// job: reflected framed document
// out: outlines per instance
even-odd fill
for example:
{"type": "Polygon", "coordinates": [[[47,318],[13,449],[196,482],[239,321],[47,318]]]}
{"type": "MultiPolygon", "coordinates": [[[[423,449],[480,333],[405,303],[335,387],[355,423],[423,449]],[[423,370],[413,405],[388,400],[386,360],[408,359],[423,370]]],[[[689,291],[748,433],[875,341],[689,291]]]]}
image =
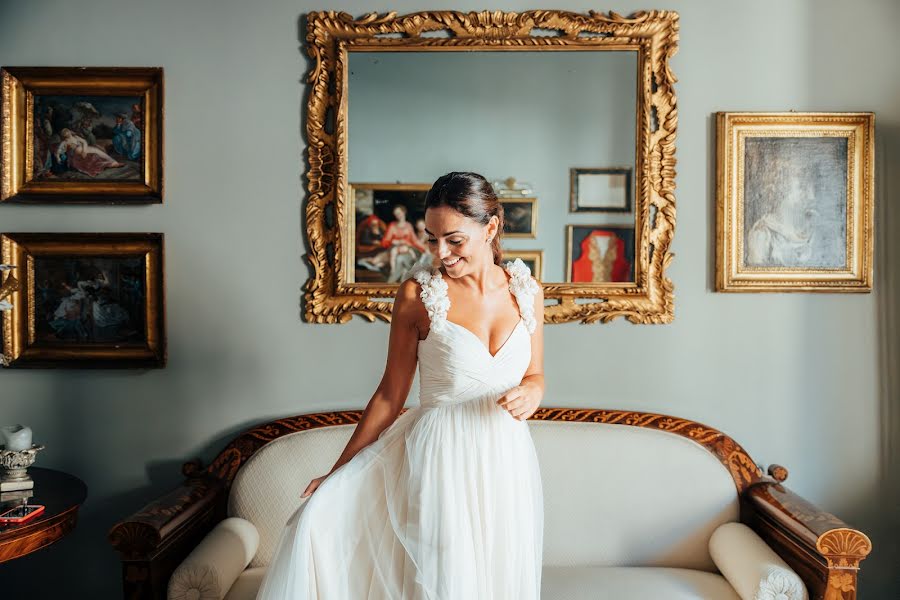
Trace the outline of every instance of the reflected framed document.
{"type": "Polygon", "coordinates": [[[603,212],[626,213],[632,211],[632,169],[624,167],[616,168],[570,168],[570,212],[603,212]]]}

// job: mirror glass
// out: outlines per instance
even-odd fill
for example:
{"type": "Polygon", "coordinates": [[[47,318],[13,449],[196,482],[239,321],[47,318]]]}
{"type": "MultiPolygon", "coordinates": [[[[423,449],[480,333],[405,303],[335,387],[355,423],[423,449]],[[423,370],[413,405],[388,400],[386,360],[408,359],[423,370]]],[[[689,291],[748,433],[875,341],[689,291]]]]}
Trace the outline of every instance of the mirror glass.
{"type": "Polygon", "coordinates": [[[476,171],[493,182],[503,202],[507,223],[503,238],[504,260],[521,257],[544,283],[633,283],[635,255],[635,170],[637,115],[637,51],[546,51],[350,52],[347,77],[348,175],[351,224],[347,275],[353,283],[395,283],[418,261],[430,261],[423,241],[422,202],[434,179],[449,171],[476,171]]]}

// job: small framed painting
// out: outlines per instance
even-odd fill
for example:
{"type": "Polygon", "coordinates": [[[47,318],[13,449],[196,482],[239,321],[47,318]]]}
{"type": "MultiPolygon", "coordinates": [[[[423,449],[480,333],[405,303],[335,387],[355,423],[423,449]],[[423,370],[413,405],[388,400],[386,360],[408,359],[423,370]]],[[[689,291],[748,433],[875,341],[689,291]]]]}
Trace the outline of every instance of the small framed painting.
{"type": "Polygon", "coordinates": [[[532,239],[536,238],[537,218],[537,198],[528,198],[518,197],[514,199],[499,198],[504,212],[504,220],[503,237],[512,238],[525,238],[532,239]]]}
{"type": "Polygon", "coordinates": [[[2,110],[0,116],[0,201],[31,203],[157,203],[163,200],[163,72],[161,68],[111,68],[7,67],[0,70],[2,85],[2,110]]]}
{"type": "Polygon", "coordinates": [[[632,168],[570,168],[570,212],[632,212],[632,168]]]}
{"type": "Polygon", "coordinates": [[[724,292],[797,291],[824,292],[868,292],[872,290],[873,264],[873,197],[874,113],[717,113],[717,194],[716,289],[724,292]]]}
{"type": "Polygon", "coordinates": [[[567,225],[566,282],[608,283],[613,282],[634,282],[635,235],[633,227],[598,225],[571,225],[567,225]]]}
{"type": "Polygon", "coordinates": [[[163,367],[166,360],[163,261],[163,235],[156,233],[85,233],[69,234],[47,233],[9,233],[0,235],[0,262],[15,267],[19,287],[9,296],[12,308],[2,313],[3,351],[12,367],[163,367]]]}
{"type": "Polygon", "coordinates": [[[428,249],[424,218],[426,195],[432,184],[416,183],[403,184],[375,183],[350,183],[349,190],[351,213],[355,216],[350,233],[350,243],[345,246],[354,250],[347,258],[346,270],[354,283],[400,283],[410,269],[421,263],[432,263],[432,255],[428,249]]]}
{"type": "Polygon", "coordinates": [[[543,250],[511,250],[503,249],[502,262],[512,261],[519,258],[528,266],[533,276],[539,281],[543,281],[543,250]]]}

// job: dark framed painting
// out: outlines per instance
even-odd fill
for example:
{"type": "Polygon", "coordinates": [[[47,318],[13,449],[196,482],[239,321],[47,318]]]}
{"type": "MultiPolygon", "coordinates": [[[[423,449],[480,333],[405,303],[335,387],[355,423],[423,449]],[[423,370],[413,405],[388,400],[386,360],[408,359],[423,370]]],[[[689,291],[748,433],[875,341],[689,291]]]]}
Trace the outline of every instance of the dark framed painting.
{"type": "Polygon", "coordinates": [[[8,233],[0,235],[0,262],[15,267],[18,287],[7,299],[13,306],[2,313],[3,351],[11,367],[163,367],[166,361],[166,342],[164,296],[163,234],[156,233],[8,233]]]}
{"type": "Polygon", "coordinates": [[[500,201],[504,212],[504,226],[502,236],[508,238],[525,238],[532,239],[536,238],[538,211],[537,198],[530,198],[518,197],[510,199],[500,197],[500,201]]]}
{"type": "Polygon", "coordinates": [[[632,169],[625,167],[615,168],[570,168],[570,212],[631,212],[633,207],[632,194],[632,169]]]}
{"type": "Polygon", "coordinates": [[[716,289],[728,292],[784,292],[799,291],[822,292],[867,292],[872,290],[874,233],[873,222],[874,115],[870,113],[717,113],[717,184],[716,289]]]}
{"type": "Polygon", "coordinates": [[[543,281],[543,260],[544,250],[511,250],[503,249],[502,261],[505,262],[514,260],[519,257],[529,268],[533,276],[539,281],[543,281]]]}
{"type": "Polygon", "coordinates": [[[0,159],[0,201],[39,203],[157,203],[163,201],[163,72],[161,68],[107,68],[7,67],[0,70],[2,89],[0,128],[2,155],[0,159]]]}
{"type": "Polygon", "coordinates": [[[433,258],[427,246],[424,217],[426,195],[432,184],[412,183],[351,183],[349,187],[349,197],[354,218],[350,232],[350,243],[345,246],[353,250],[348,255],[346,269],[356,283],[400,283],[407,272],[418,264],[431,264],[433,258]]]}
{"type": "Polygon", "coordinates": [[[629,283],[634,281],[635,234],[634,227],[598,225],[570,225],[566,227],[567,250],[566,255],[566,282],[603,283],[629,283]]]}

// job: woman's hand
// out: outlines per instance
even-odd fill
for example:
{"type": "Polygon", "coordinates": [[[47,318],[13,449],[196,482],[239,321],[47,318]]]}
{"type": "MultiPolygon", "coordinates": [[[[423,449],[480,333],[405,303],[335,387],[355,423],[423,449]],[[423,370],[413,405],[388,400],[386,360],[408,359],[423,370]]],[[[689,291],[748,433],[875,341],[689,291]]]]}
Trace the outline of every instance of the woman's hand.
{"type": "Polygon", "coordinates": [[[500,406],[509,412],[512,417],[521,421],[527,420],[538,409],[542,396],[542,390],[537,384],[530,382],[525,382],[511,389],[497,401],[500,406]]]}
{"type": "Polygon", "coordinates": [[[301,495],[301,499],[310,496],[319,486],[331,473],[327,474],[322,476],[314,479],[309,483],[305,490],[301,495]]]}

